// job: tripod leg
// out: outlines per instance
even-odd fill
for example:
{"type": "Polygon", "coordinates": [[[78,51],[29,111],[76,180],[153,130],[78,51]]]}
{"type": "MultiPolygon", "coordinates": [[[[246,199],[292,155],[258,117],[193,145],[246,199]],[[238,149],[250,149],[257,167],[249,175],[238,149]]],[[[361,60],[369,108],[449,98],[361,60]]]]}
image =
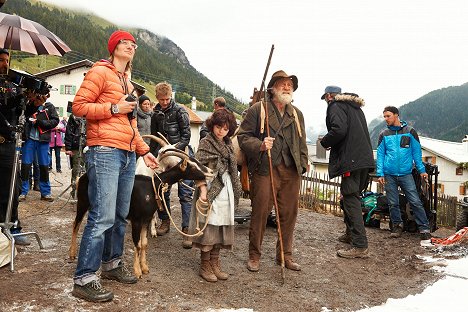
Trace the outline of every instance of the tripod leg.
{"type": "Polygon", "coordinates": [[[32,231],[30,232],[24,232],[16,234],[10,234],[14,237],[25,236],[30,235],[34,235],[38,244],[40,248],[40,249],[44,249],[44,248],[40,239],[40,238],[36,232],[32,232],[32,231]]]}

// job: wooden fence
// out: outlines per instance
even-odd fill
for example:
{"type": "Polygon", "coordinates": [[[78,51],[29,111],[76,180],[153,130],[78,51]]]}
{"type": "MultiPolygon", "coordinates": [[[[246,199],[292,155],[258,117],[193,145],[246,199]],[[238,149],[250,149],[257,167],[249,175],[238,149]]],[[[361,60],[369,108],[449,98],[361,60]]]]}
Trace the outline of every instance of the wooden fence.
{"type": "Polygon", "coordinates": [[[331,213],[335,215],[341,216],[342,212],[339,205],[341,180],[340,176],[330,181],[329,175],[324,173],[318,173],[314,171],[310,171],[303,175],[302,179],[301,187],[300,191],[299,204],[301,208],[308,209],[324,213],[331,213]]]}
{"type": "MultiPolygon", "coordinates": [[[[322,213],[328,213],[339,216],[342,216],[342,211],[339,204],[340,196],[341,177],[338,177],[331,180],[328,174],[324,173],[318,173],[314,171],[310,171],[302,176],[302,180],[300,192],[299,203],[300,207],[322,213]]],[[[455,227],[456,225],[457,198],[443,194],[438,194],[437,213],[437,225],[444,227],[455,227]]],[[[381,187],[375,186],[371,188],[376,188],[378,192],[382,192],[381,187]]]]}
{"type": "Polygon", "coordinates": [[[457,197],[454,197],[443,194],[439,194],[438,197],[437,218],[437,222],[438,226],[447,227],[455,227],[456,225],[457,200],[457,197]]]}

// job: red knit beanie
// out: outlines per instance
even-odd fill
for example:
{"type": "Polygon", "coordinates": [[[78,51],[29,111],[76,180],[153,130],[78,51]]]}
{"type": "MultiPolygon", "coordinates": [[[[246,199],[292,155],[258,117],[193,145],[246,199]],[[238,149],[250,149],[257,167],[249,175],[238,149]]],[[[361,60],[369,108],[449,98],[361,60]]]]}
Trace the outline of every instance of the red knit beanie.
{"type": "Polygon", "coordinates": [[[114,51],[116,46],[119,42],[121,40],[130,40],[136,43],[136,41],[134,37],[129,33],[125,31],[119,30],[117,30],[111,35],[108,41],[108,50],[111,55],[114,51]]]}

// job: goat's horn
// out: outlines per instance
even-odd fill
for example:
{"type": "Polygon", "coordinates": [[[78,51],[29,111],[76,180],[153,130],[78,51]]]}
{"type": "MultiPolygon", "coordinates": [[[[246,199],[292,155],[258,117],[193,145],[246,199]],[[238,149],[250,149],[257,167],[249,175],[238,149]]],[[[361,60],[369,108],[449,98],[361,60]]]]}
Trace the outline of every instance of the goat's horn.
{"type": "Polygon", "coordinates": [[[169,148],[165,150],[161,153],[166,153],[172,151],[173,151],[183,154],[188,157],[190,158],[191,156],[189,154],[182,150],[180,150],[176,148],[169,148]]]}
{"type": "Polygon", "coordinates": [[[168,146],[170,144],[166,137],[159,132],[157,132],[157,135],[163,140],[167,143],[168,146]]]}
{"type": "Polygon", "coordinates": [[[163,147],[169,144],[170,143],[168,143],[160,138],[156,137],[157,136],[146,134],[148,135],[142,135],[142,138],[150,138],[150,139],[155,141],[162,147],[163,147]]]}
{"type": "Polygon", "coordinates": [[[180,169],[184,172],[186,170],[187,166],[187,158],[185,158],[182,163],[180,168],[182,168],[180,169]]]}
{"type": "Polygon", "coordinates": [[[160,159],[170,156],[175,156],[185,160],[189,158],[189,156],[184,153],[180,151],[172,150],[168,151],[165,151],[159,155],[160,159]]]}

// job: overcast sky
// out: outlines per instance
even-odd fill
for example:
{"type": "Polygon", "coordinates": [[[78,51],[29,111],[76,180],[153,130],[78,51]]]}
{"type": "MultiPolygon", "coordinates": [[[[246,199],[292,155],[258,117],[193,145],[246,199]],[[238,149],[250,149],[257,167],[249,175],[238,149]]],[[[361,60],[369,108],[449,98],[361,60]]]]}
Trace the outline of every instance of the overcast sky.
{"type": "Polygon", "coordinates": [[[354,0],[191,0],[152,1],[90,0],[45,0],[63,6],[86,9],[116,24],[136,26],[167,37],[183,49],[192,65],[214,82],[247,103],[254,87],[259,87],[271,45],[275,47],[267,82],[274,71],[281,69],[298,77],[299,87],[295,94],[295,104],[304,112],[307,127],[311,126],[316,129],[324,126],[326,102],[319,100],[326,85],[332,84],[341,86],[344,91],[358,93],[366,102],[364,109],[368,122],[381,114],[383,107],[389,105],[400,106],[414,100],[435,89],[462,84],[468,81],[467,71],[468,67],[468,2],[461,0],[442,1],[438,0],[393,0],[389,1],[369,0],[358,1],[354,0]]]}

